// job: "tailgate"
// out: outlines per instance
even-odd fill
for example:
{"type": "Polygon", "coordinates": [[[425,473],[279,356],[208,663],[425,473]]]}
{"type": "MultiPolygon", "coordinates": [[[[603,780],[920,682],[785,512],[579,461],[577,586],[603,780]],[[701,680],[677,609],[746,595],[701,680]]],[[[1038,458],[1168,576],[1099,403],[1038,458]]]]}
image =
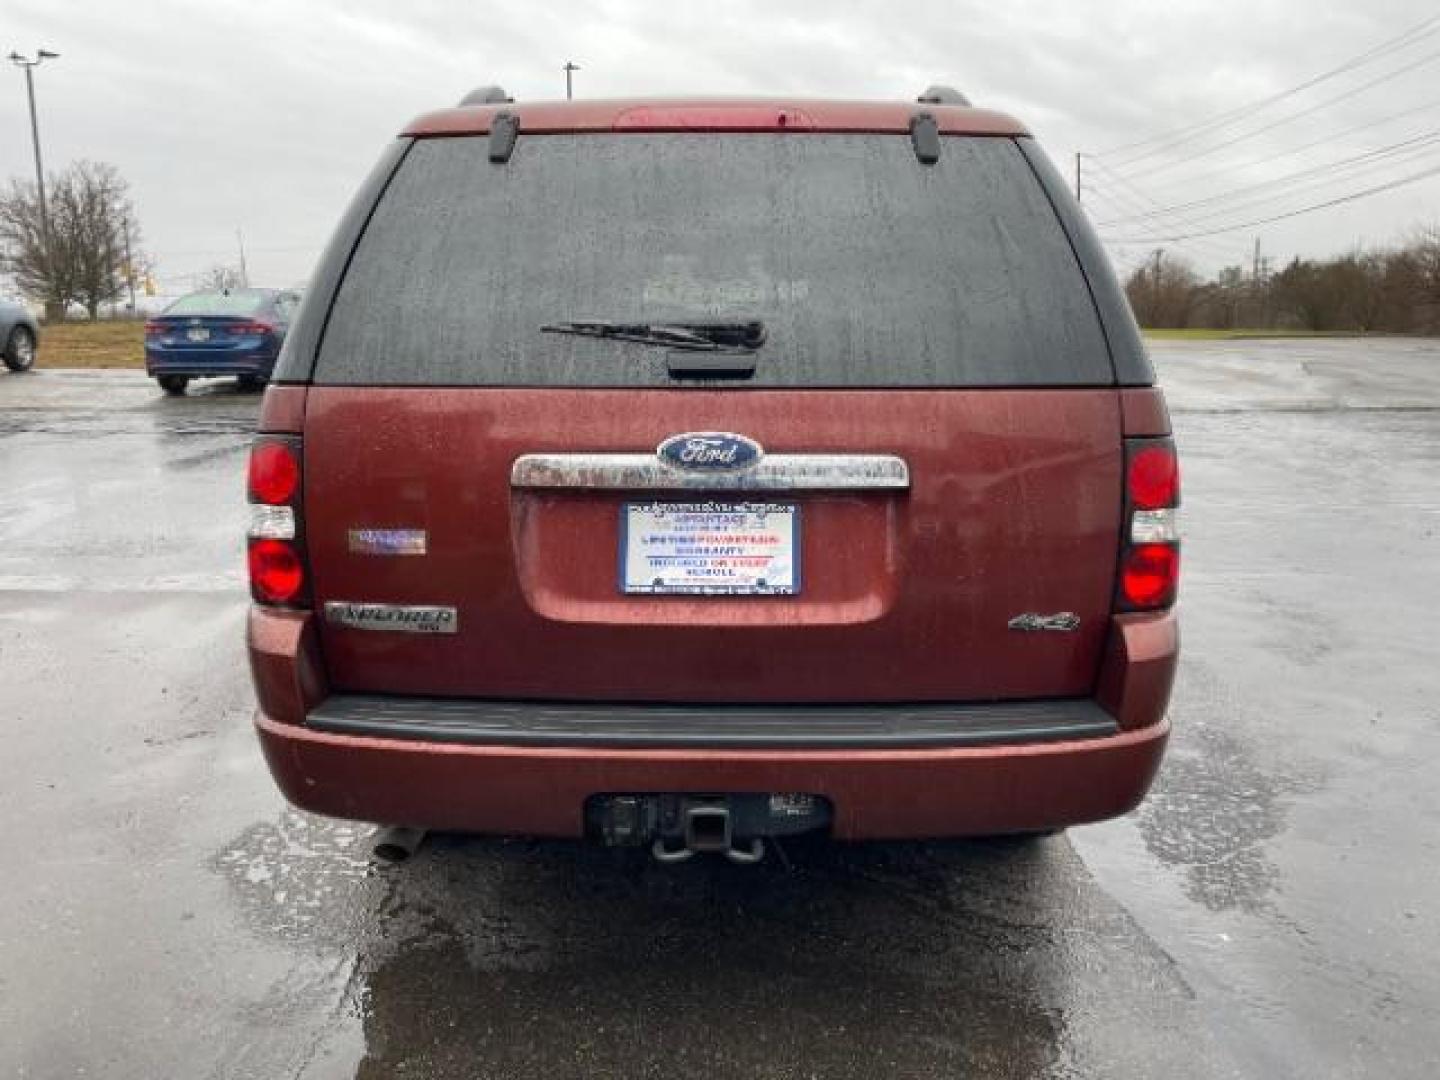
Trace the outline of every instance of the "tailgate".
{"type": "Polygon", "coordinates": [[[331,683],[338,691],[563,700],[764,702],[1025,699],[1090,693],[1109,615],[1120,512],[1121,454],[1118,394],[1110,389],[845,390],[644,390],[314,386],[306,419],[306,524],[317,602],[453,607],[453,633],[415,633],[322,623],[322,645],[331,683]],[[699,501],[783,506],[797,571],[791,594],[651,595],[629,592],[622,557],[627,505],[699,501]],[[823,482],[773,483],[762,490],[656,487],[652,469],[619,486],[583,469],[543,487],[512,483],[514,463],[525,455],[638,455],[657,464],[656,446],[678,433],[736,431],[763,446],[767,461],[786,455],[889,455],[904,460],[909,486],[826,488],[823,482]],[[381,553],[351,540],[355,530],[424,532],[424,554],[381,553]],[[1073,631],[1011,629],[1018,615],[1077,615],[1073,631]]]}

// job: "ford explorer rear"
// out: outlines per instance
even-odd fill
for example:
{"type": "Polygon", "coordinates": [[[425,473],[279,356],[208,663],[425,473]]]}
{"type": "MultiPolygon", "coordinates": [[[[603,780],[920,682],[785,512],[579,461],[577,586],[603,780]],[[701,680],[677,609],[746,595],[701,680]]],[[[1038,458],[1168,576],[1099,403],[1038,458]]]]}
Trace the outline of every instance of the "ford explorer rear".
{"type": "Polygon", "coordinates": [[[498,94],[412,122],[367,179],[318,268],[267,394],[250,467],[251,652],[261,741],[277,783],[296,805],[324,814],[422,829],[591,838],[679,859],[707,849],[750,860],[769,838],[817,830],[845,840],[1039,832],[1125,813],[1145,795],[1169,733],[1164,715],[1177,656],[1178,470],[1166,412],[1130,313],[1097,241],[1064,184],[1020,123],[937,88],[913,104],[758,101],[511,103],[498,94]]]}

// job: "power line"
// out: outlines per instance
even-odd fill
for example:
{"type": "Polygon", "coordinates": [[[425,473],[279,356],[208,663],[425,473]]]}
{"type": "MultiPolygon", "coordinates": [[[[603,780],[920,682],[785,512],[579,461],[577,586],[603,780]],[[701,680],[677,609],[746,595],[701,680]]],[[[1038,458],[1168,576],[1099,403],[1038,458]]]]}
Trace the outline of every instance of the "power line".
{"type": "Polygon", "coordinates": [[[1398,35],[1346,61],[1340,65],[1281,92],[1189,125],[1104,151],[1099,156],[1113,157],[1155,143],[1164,144],[1139,154],[1131,155],[1119,164],[1125,164],[1148,157],[1209,131],[1246,117],[1328,80],[1351,71],[1387,54],[1401,49],[1435,32],[1440,16],[1432,16],[1398,35]]]}
{"type": "Polygon", "coordinates": [[[1388,160],[1378,160],[1350,165],[1344,170],[1348,175],[1323,175],[1297,181],[1287,190],[1247,198],[1211,209],[1193,213],[1191,221],[1203,225],[1241,213],[1254,212],[1270,204],[1294,200],[1297,195],[1307,198],[1320,194],[1321,190],[1339,183],[1353,182],[1376,169],[1427,163],[1426,159],[1431,159],[1438,148],[1432,145],[1422,145],[1393,153],[1388,160]]]}
{"type": "MultiPolygon", "coordinates": [[[[1334,178],[1325,174],[1358,167],[1365,168],[1392,164],[1384,158],[1397,155],[1404,156],[1429,151],[1440,138],[1440,128],[1395,143],[1346,158],[1296,171],[1277,177],[1188,202],[1164,206],[1159,208],[1167,213],[1182,212],[1232,201],[1238,196],[1308,178],[1311,185],[1318,179],[1324,182],[1332,182],[1334,178]]],[[[1101,227],[1158,215],[1157,211],[1138,215],[1128,215],[1098,222],[1101,227]]],[[[1201,214],[1201,220],[1215,214],[1201,214]]]]}
{"type": "MultiPolygon", "coordinates": [[[[1204,229],[1204,223],[1193,220],[1186,214],[1168,210],[1135,184],[1109,168],[1105,163],[1096,161],[1095,165],[1101,170],[1103,183],[1097,188],[1102,196],[1108,193],[1111,200],[1130,206],[1145,205],[1154,216],[1167,218],[1182,231],[1186,229],[1204,229]],[[1118,198],[1123,193],[1118,185],[1114,190],[1105,186],[1111,183],[1122,186],[1134,195],[1126,195],[1124,199],[1118,198]]],[[[1200,252],[1217,259],[1228,259],[1231,253],[1214,250],[1223,246],[1217,242],[1211,241],[1196,247],[1212,249],[1207,252],[1200,252]]],[[[1092,190],[1096,190],[1094,184],[1092,178],[1092,190]]]]}
{"type": "Polygon", "coordinates": [[[1200,237],[1214,236],[1284,220],[1357,200],[1410,184],[1440,173],[1440,166],[1435,166],[1406,177],[1289,212],[1186,235],[1125,238],[1105,238],[1106,243],[1173,243],[1200,237]]]}
{"type": "Polygon", "coordinates": [[[1440,57],[1440,51],[1427,54],[1418,60],[1298,112],[1293,113],[1255,129],[1235,135],[1183,158],[1169,160],[1129,173],[1132,178],[1145,176],[1175,168],[1270,131],[1287,124],[1314,114],[1333,105],[1409,72],[1440,57]]]}
{"type": "Polygon", "coordinates": [[[1440,98],[1421,105],[1373,120],[1368,120],[1336,132],[1328,132],[1315,140],[1261,157],[1240,162],[1196,176],[1188,176],[1180,180],[1161,181],[1160,188],[1173,187],[1181,184],[1191,187],[1217,177],[1232,175],[1238,171],[1265,165],[1282,158],[1298,154],[1321,145],[1331,145],[1351,134],[1361,131],[1370,131],[1398,120],[1440,107],[1440,98]]]}
{"type": "MultiPolygon", "coordinates": [[[[1195,257],[1209,261],[1227,261],[1234,257],[1234,252],[1226,245],[1216,240],[1200,239],[1181,242],[1176,242],[1175,246],[1180,247],[1195,257]]],[[[1203,223],[1191,223],[1177,220],[1167,223],[1160,223],[1162,228],[1167,224],[1178,232],[1183,232],[1188,230],[1203,229],[1203,223]]]]}

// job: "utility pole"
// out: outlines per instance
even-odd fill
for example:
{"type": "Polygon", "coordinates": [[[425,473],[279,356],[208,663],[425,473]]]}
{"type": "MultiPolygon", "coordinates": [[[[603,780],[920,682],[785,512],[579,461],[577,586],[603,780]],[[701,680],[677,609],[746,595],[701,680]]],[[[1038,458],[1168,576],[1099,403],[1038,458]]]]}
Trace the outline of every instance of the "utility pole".
{"type": "Polygon", "coordinates": [[[242,287],[249,288],[248,270],[243,240],[243,234],[238,226],[236,232],[239,251],[240,272],[242,287]]]}
{"type": "Polygon", "coordinates": [[[125,257],[126,277],[129,299],[129,309],[132,315],[136,312],[135,284],[134,279],[135,271],[131,243],[130,223],[128,213],[122,219],[122,225],[125,257]]]}
{"type": "Polygon", "coordinates": [[[1161,262],[1164,248],[1156,248],[1153,253],[1154,263],[1152,277],[1152,301],[1151,326],[1158,326],[1160,313],[1161,279],[1161,262]]]}
{"type": "Polygon", "coordinates": [[[1074,156],[1075,164],[1075,196],[1077,203],[1082,201],[1081,164],[1082,154],[1077,151],[1074,156]]]}
{"type": "Polygon", "coordinates": [[[566,99],[570,101],[573,97],[573,89],[572,76],[574,72],[580,70],[580,67],[572,62],[567,60],[563,68],[566,79],[566,99]]]}
{"type": "Polygon", "coordinates": [[[1254,242],[1254,249],[1252,269],[1252,282],[1258,286],[1260,278],[1261,254],[1261,241],[1258,235],[1254,242]]]}
{"type": "Polygon", "coordinates": [[[57,59],[60,54],[44,49],[38,49],[33,59],[14,51],[7,57],[15,64],[23,69],[25,73],[38,197],[41,220],[41,231],[44,244],[44,257],[48,275],[51,238],[48,210],[44,181],[44,173],[33,79],[33,69],[48,59],[57,59]]]}

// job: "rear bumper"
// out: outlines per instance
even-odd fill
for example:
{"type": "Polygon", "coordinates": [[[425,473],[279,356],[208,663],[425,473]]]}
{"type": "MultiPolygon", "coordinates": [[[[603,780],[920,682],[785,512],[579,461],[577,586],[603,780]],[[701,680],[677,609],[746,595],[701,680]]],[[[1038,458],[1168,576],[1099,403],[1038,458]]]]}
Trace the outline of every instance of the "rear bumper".
{"type": "Polygon", "coordinates": [[[582,836],[584,801],[596,793],[693,792],[699,793],[796,792],[825,796],[834,808],[832,834],[841,839],[889,839],[978,835],[1056,828],[1106,819],[1132,810],[1144,796],[1158,767],[1169,732],[1168,721],[1106,737],[1022,745],[900,750],[709,750],[489,746],[332,734],[259,716],[256,725],[268,765],[283,793],[300,808],[331,816],[451,831],[562,837],[582,836]]]}
{"type": "MultiPolygon", "coordinates": [[[[915,722],[933,737],[936,723],[949,723],[956,737],[903,746],[884,743],[814,746],[772,741],[750,746],[705,745],[703,738],[665,746],[616,745],[615,738],[588,738],[574,711],[545,706],[507,708],[529,714],[526,738],[477,736],[471,715],[468,735],[444,730],[447,710],[408,710],[417,727],[362,728],[376,710],[339,708],[326,685],[311,613],[253,608],[247,633],[258,702],[256,728],[271,772],[287,799],[305,810],[342,818],[464,832],[567,837],[583,835],[585,800],[594,794],[794,792],[825,796],[833,804],[833,834],[844,839],[889,839],[978,835],[1048,829],[1096,821],[1127,813],[1144,797],[1158,767],[1170,732],[1164,716],[1179,648],[1173,613],[1116,616],[1094,700],[1052,703],[1077,726],[1030,727],[1023,741],[995,741],[993,712],[1010,706],[956,707],[948,718],[927,714],[915,722]],[[956,716],[968,712],[986,714],[991,734],[980,738],[956,716]]],[[[820,724],[857,709],[808,709],[820,724]]],[[[494,707],[483,710],[485,723],[498,724],[494,707]]],[[[893,722],[895,709],[876,708],[893,722]]]]}
{"type": "Polygon", "coordinates": [[[193,377],[260,376],[269,377],[276,363],[278,353],[275,349],[197,350],[171,349],[154,349],[146,347],[146,371],[149,376],[178,375],[193,377]]]}

